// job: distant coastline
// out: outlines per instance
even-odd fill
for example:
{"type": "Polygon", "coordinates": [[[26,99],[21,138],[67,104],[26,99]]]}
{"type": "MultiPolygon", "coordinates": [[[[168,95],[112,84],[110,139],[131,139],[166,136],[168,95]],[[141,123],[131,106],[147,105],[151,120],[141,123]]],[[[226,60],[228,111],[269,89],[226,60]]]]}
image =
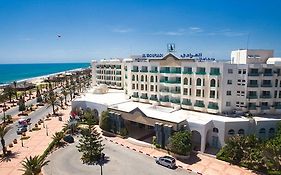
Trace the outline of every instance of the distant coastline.
{"type": "Polygon", "coordinates": [[[0,64],[0,86],[6,84],[12,83],[14,81],[20,82],[25,81],[30,81],[36,79],[38,79],[61,73],[78,69],[90,67],[90,63],[40,63],[38,64],[0,64]]]}

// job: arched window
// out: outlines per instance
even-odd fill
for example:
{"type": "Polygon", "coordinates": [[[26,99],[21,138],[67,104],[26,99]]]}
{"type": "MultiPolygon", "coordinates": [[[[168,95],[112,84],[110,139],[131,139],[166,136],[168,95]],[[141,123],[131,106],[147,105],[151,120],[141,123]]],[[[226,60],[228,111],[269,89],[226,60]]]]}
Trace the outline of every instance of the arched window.
{"type": "Polygon", "coordinates": [[[231,128],[228,132],[228,135],[234,135],[235,133],[236,132],[232,129],[231,128]]]}
{"type": "Polygon", "coordinates": [[[265,134],[266,132],[265,128],[261,128],[259,131],[260,134],[265,134]]]}
{"type": "Polygon", "coordinates": [[[213,128],[213,132],[216,133],[220,132],[219,131],[218,128],[213,128]]]}
{"type": "Polygon", "coordinates": [[[201,79],[199,77],[196,81],[196,85],[199,86],[201,86],[201,79]]]}
{"type": "Polygon", "coordinates": [[[210,82],[210,87],[215,87],[216,86],[216,82],[215,79],[212,79],[210,82]]]}
{"type": "Polygon", "coordinates": [[[155,77],[151,76],[150,81],[153,82],[154,82],[154,78],[155,77]]]}
{"type": "Polygon", "coordinates": [[[244,129],[239,129],[238,131],[238,135],[241,136],[243,136],[245,133],[244,129]]]}
{"type": "Polygon", "coordinates": [[[188,85],[188,78],[184,78],[184,85],[188,85]]]}
{"type": "Polygon", "coordinates": [[[141,75],[141,81],[144,81],[144,77],[145,76],[141,75]]]}
{"type": "Polygon", "coordinates": [[[132,81],[135,81],[135,75],[132,75],[132,81]]]}

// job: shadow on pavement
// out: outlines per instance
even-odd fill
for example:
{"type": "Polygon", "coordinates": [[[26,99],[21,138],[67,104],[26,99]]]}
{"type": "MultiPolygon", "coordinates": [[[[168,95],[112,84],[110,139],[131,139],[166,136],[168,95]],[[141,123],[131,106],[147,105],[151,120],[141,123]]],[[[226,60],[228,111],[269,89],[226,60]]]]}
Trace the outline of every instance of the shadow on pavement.
{"type": "Polygon", "coordinates": [[[13,152],[6,155],[6,156],[1,158],[0,161],[1,162],[8,162],[12,160],[13,158],[17,158],[19,155],[19,153],[17,152],[13,152]]]}
{"type": "Polygon", "coordinates": [[[191,152],[190,158],[188,160],[184,160],[183,158],[183,160],[179,159],[177,159],[186,164],[187,164],[191,165],[200,161],[202,160],[196,155],[199,154],[195,152],[191,152]]]}

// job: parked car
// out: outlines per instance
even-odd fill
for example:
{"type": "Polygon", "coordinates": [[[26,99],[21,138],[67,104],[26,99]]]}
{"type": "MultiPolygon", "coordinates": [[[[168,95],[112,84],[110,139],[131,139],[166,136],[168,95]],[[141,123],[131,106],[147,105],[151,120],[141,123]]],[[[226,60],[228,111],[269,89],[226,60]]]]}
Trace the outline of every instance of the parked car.
{"type": "Polygon", "coordinates": [[[174,158],[169,156],[165,156],[161,157],[158,157],[155,159],[156,163],[162,165],[166,167],[168,167],[172,169],[176,167],[176,162],[174,158]]]}
{"type": "Polygon", "coordinates": [[[20,127],[17,129],[17,133],[18,135],[22,134],[22,133],[27,131],[27,127],[20,127]]]}

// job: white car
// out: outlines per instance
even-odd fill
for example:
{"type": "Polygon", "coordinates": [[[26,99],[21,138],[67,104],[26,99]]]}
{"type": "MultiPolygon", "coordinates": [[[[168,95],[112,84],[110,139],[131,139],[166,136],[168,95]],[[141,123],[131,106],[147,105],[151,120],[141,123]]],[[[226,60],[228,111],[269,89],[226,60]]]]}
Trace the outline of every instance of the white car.
{"type": "Polygon", "coordinates": [[[161,157],[158,157],[155,159],[156,163],[170,168],[172,169],[176,167],[176,162],[174,158],[169,156],[165,156],[161,157]]]}

